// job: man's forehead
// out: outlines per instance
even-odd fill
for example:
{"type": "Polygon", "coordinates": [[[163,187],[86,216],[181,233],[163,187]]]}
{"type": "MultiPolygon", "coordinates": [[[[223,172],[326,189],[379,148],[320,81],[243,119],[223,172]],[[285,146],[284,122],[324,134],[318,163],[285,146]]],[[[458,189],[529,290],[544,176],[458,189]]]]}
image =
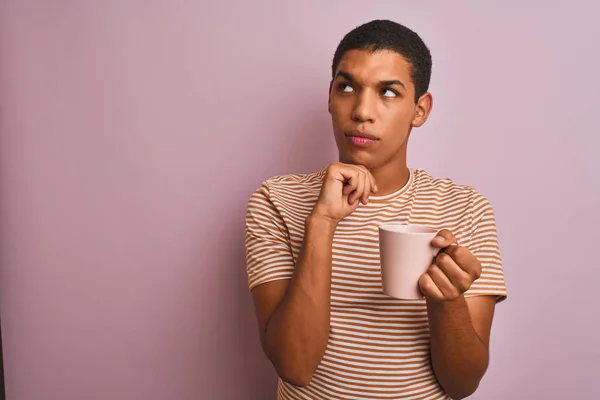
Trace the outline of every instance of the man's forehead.
{"type": "Polygon", "coordinates": [[[342,71],[350,74],[357,79],[368,79],[381,80],[398,79],[405,82],[410,80],[410,65],[398,52],[387,50],[381,50],[373,52],[368,50],[351,50],[346,52],[340,61],[337,72],[342,71]]]}

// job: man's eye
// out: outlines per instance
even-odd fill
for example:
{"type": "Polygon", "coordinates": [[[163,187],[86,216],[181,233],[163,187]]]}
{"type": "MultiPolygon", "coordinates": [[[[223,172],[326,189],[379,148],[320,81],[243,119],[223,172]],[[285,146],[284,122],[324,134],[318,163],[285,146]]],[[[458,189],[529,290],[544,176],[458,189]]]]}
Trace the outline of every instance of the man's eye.
{"type": "Polygon", "coordinates": [[[349,93],[354,92],[354,90],[350,85],[343,83],[344,84],[340,84],[339,88],[341,92],[349,93]]]}
{"type": "Polygon", "coordinates": [[[396,97],[397,95],[398,94],[394,91],[390,89],[385,89],[382,91],[382,95],[385,97],[396,97]]]}

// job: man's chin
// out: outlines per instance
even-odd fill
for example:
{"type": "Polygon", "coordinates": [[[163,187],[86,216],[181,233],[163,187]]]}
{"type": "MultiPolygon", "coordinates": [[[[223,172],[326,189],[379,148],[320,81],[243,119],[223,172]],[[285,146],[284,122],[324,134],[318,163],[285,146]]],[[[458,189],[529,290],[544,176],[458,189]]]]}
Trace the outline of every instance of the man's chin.
{"type": "Polygon", "coordinates": [[[359,154],[356,153],[352,154],[340,154],[339,158],[340,162],[348,164],[365,166],[367,169],[371,169],[376,166],[373,159],[365,154],[359,154]]]}

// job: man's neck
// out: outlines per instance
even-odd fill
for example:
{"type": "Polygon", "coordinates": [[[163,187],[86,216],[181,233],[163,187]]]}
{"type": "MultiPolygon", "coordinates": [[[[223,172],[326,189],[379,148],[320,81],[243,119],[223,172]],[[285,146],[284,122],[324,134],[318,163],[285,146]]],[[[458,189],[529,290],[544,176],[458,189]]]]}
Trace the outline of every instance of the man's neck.
{"type": "Polygon", "coordinates": [[[392,163],[384,165],[371,171],[375,179],[378,189],[376,196],[384,196],[395,192],[403,188],[410,178],[410,172],[405,162],[400,165],[397,163],[392,163]]]}

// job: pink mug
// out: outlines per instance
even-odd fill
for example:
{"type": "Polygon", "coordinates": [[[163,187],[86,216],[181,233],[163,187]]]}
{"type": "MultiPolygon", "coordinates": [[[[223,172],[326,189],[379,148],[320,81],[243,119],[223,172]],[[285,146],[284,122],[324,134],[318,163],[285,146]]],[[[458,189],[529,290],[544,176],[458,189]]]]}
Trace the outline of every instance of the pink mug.
{"type": "Polygon", "coordinates": [[[437,235],[438,230],[421,225],[394,223],[379,225],[379,240],[382,286],[383,292],[389,296],[400,299],[411,300],[424,298],[418,284],[419,277],[428,270],[440,249],[431,245],[431,241],[437,235]]]}

